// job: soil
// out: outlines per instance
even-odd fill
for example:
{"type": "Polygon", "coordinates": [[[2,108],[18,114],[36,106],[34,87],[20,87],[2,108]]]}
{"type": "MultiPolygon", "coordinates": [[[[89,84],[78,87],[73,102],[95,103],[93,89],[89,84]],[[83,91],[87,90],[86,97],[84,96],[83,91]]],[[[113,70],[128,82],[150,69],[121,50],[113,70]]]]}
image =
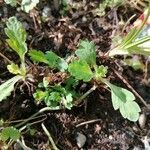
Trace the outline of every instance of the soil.
{"type": "MultiPolygon", "coordinates": [[[[80,39],[88,39],[95,43],[97,51],[97,63],[109,66],[108,78],[114,83],[123,87],[129,88],[127,84],[122,80],[123,78],[129,83],[136,92],[140,94],[147,104],[150,104],[150,86],[148,82],[150,73],[150,68],[148,65],[148,75],[145,82],[144,77],[145,74],[143,70],[138,70],[136,71],[132,68],[121,64],[123,57],[117,57],[114,59],[110,59],[103,57],[105,53],[109,51],[112,45],[112,38],[116,32],[120,32],[121,27],[119,25],[122,19],[125,23],[133,14],[138,15],[129,23],[128,28],[136,20],[141,13],[137,8],[126,5],[117,8],[107,8],[104,16],[98,16],[92,12],[98,7],[99,1],[90,1],[88,0],[84,2],[74,0],[73,3],[79,4],[79,9],[71,8],[64,14],[60,13],[64,6],[60,6],[60,11],[53,7],[53,4],[43,0],[38,5],[30,14],[25,13],[7,5],[2,1],[0,1],[0,51],[11,60],[18,64],[19,60],[15,53],[11,51],[5,41],[6,37],[4,30],[6,20],[13,15],[17,17],[23,24],[28,34],[27,42],[29,49],[37,49],[43,51],[52,50],[60,56],[64,57],[69,54],[72,54],[76,49],[80,39]],[[44,6],[48,6],[51,12],[45,22],[41,21],[41,17],[44,6]],[[122,76],[122,79],[114,71],[115,70],[122,76]]],[[[142,141],[146,136],[150,138],[150,113],[146,111],[147,117],[145,126],[142,130],[138,123],[133,123],[123,118],[119,112],[114,110],[111,101],[110,92],[103,87],[100,87],[92,93],[84,101],[81,105],[75,107],[71,110],[64,110],[45,112],[29,123],[33,123],[27,131],[23,134],[24,140],[27,146],[34,150],[48,150],[53,149],[41,127],[41,123],[45,123],[44,124],[50,133],[58,148],[64,150],[75,150],[80,149],[78,146],[76,140],[78,132],[86,136],[86,142],[82,149],[95,150],[144,150],[144,144],[142,141]],[[30,133],[34,130],[34,134],[30,133]]],[[[8,99],[0,103],[0,118],[3,118],[7,122],[28,118],[45,106],[43,103],[37,104],[34,100],[32,91],[30,93],[26,85],[20,89],[18,85],[16,89],[8,99]]],[[[0,83],[4,82],[12,76],[7,70],[7,62],[1,58],[0,61],[0,83]]],[[[38,74],[42,74],[46,69],[44,65],[40,66],[32,63],[27,55],[26,57],[26,61],[29,65],[30,69],[35,77],[38,74]]],[[[18,144],[14,143],[10,149],[17,150],[21,149],[18,144]]],[[[144,113],[145,107],[140,101],[138,96],[137,101],[140,105],[144,113]]],[[[87,84],[81,90],[86,91],[92,86],[87,84]]],[[[146,57],[139,56],[144,64],[146,61],[146,57]]],[[[34,93],[37,82],[32,84],[33,91],[34,93]]],[[[144,7],[138,6],[142,9],[144,7]]],[[[18,83],[21,85],[24,83],[18,83]]]]}

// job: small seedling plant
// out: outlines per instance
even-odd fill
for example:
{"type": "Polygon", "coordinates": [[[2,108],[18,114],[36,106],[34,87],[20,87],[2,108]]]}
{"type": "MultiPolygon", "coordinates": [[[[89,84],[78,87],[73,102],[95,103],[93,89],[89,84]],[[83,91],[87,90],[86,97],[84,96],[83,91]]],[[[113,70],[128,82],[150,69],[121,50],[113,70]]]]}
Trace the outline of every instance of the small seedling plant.
{"type": "MultiPolygon", "coordinates": [[[[137,103],[135,102],[135,98],[133,94],[129,91],[126,89],[117,86],[109,82],[109,81],[106,77],[108,67],[102,65],[98,66],[96,63],[96,49],[94,43],[87,40],[81,40],[79,44],[79,46],[75,53],[76,57],[68,64],[67,72],[71,78],[73,78],[77,81],[81,81],[87,83],[89,82],[94,84],[92,88],[86,93],[85,92],[84,98],[93,91],[101,84],[106,84],[111,92],[111,97],[113,106],[116,111],[118,108],[123,117],[128,119],[131,121],[137,121],[139,117],[139,113],[141,110],[137,103]]],[[[34,95],[35,99],[39,100],[43,100],[46,104],[46,105],[50,107],[61,108],[60,106],[62,105],[66,108],[72,109],[70,108],[77,104],[78,104],[83,100],[82,96],[75,101],[73,101],[72,93],[73,93],[69,88],[69,90],[64,87],[62,87],[62,85],[49,86],[47,82],[44,77],[43,82],[43,87],[40,88],[42,89],[44,86],[44,91],[39,89],[39,87],[34,95]],[[67,90],[71,92],[69,94],[67,90]]],[[[38,61],[41,62],[45,62],[42,58],[43,55],[37,55],[41,58],[35,58],[35,53],[39,53],[40,52],[34,50],[29,52],[29,54],[32,60],[38,61]]],[[[54,65],[57,66],[57,63],[54,65]]]]}
{"type": "Polygon", "coordinates": [[[20,3],[20,0],[4,0],[6,4],[8,4],[12,6],[13,7],[15,7],[19,4],[21,6],[21,10],[26,11],[24,12],[29,13],[30,9],[31,11],[35,6],[36,8],[36,6],[39,2],[39,0],[22,0],[20,3]]]}
{"type": "Polygon", "coordinates": [[[146,14],[143,21],[141,25],[137,27],[133,27],[129,33],[124,37],[122,39],[120,36],[120,40],[117,40],[120,42],[117,42],[115,48],[113,48],[113,49],[109,51],[108,55],[111,57],[117,55],[131,55],[136,54],[140,55],[139,54],[147,56],[150,56],[150,47],[149,45],[147,46],[146,42],[150,41],[150,36],[146,36],[138,38],[141,33],[142,32],[149,17],[150,13],[150,7],[148,7],[148,8],[145,12],[146,14]]]}
{"type": "Polygon", "coordinates": [[[10,17],[6,24],[5,32],[8,37],[8,38],[6,41],[11,48],[18,54],[20,61],[20,65],[16,64],[11,61],[9,65],[7,65],[7,69],[8,69],[10,73],[14,74],[15,76],[4,83],[0,85],[0,101],[1,101],[11,94],[11,93],[14,89],[14,85],[20,80],[25,80],[27,76],[26,75],[27,67],[26,69],[25,59],[25,55],[27,52],[27,46],[25,42],[26,40],[26,36],[27,36],[26,32],[21,23],[14,17],[10,17]]]}
{"type": "MultiPolygon", "coordinates": [[[[106,84],[111,92],[111,97],[113,106],[116,111],[118,108],[123,117],[128,119],[131,121],[137,121],[139,116],[140,108],[135,101],[135,97],[131,92],[126,89],[117,86],[109,82],[109,81],[106,77],[108,67],[102,65],[98,66],[96,63],[96,49],[94,43],[87,40],[81,40],[78,48],[75,52],[75,56],[76,55],[72,61],[68,63],[53,52],[48,50],[45,54],[41,51],[35,50],[29,50],[29,55],[32,60],[36,62],[41,62],[47,64],[51,68],[58,70],[56,71],[64,72],[68,74],[68,78],[61,84],[50,85],[46,77],[43,78],[43,82],[41,87],[39,87],[34,95],[35,99],[39,100],[43,100],[47,106],[54,108],[62,108],[59,106],[63,105],[63,107],[70,109],[77,103],[74,99],[81,99],[76,97],[78,95],[72,85],[77,85],[77,82],[81,81],[86,83],[89,82],[94,84],[92,90],[97,88],[101,84],[106,84]],[[68,79],[72,79],[72,81],[68,82],[67,83],[68,79]],[[72,86],[67,86],[70,84],[72,86]]],[[[0,86],[1,100],[5,99],[11,92],[14,88],[15,83],[19,81],[20,79],[25,80],[27,75],[26,72],[25,59],[25,55],[27,52],[27,46],[25,42],[26,38],[26,33],[21,24],[14,16],[8,20],[7,24],[7,28],[5,29],[6,35],[10,38],[6,41],[12,49],[17,52],[20,58],[21,63],[20,67],[14,63],[10,64],[7,68],[12,73],[17,75],[4,83],[0,86]]],[[[89,91],[84,95],[88,95],[89,91]]]]}

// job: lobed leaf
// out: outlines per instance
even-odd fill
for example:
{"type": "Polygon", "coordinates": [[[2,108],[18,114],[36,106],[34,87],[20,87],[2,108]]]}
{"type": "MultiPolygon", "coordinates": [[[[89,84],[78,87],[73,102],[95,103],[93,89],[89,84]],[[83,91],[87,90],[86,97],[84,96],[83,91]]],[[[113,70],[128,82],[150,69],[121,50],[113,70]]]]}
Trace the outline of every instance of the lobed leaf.
{"type": "Polygon", "coordinates": [[[68,67],[68,66],[67,62],[63,59],[61,58],[53,52],[51,51],[47,51],[45,55],[42,51],[32,50],[30,50],[29,55],[32,60],[36,62],[41,62],[46,64],[50,66],[49,67],[53,68],[57,68],[61,71],[65,71],[68,67]]]}
{"type": "Polygon", "coordinates": [[[35,93],[34,92],[33,97],[38,101],[42,101],[44,98],[45,100],[45,98],[48,94],[48,92],[46,91],[44,91],[37,89],[35,93]]]}
{"type": "Polygon", "coordinates": [[[22,10],[28,13],[29,13],[29,11],[33,9],[35,6],[36,8],[36,6],[39,2],[39,0],[22,0],[21,7],[22,10]]]}
{"type": "Polygon", "coordinates": [[[31,59],[32,60],[36,62],[40,62],[44,63],[49,64],[49,63],[45,55],[42,51],[34,50],[30,50],[29,53],[28,53],[31,59]]]}
{"type": "Polygon", "coordinates": [[[20,132],[18,132],[20,131],[13,127],[7,127],[3,129],[0,135],[0,139],[5,142],[6,141],[10,139],[15,141],[19,139],[21,136],[20,132]]]}
{"type": "Polygon", "coordinates": [[[112,84],[107,81],[104,82],[110,87],[111,91],[111,93],[112,103],[115,110],[119,109],[121,114],[122,114],[123,117],[128,119],[129,120],[134,122],[138,120],[139,116],[139,112],[141,112],[141,110],[139,106],[134,100],[135,100],[135,96],[129,91],[123,88],[116,86],[112,84]]]}
{"type": "Polygon", "coordinates": [[[97,69],[96,67],[96,74],[95,77],[96,75],[96,80],[98,80],[104,77],[106,77],[108,67],[104,67],[102,64],[100,67],[99,65],[97,69]]]}
{"type": "Polygon", "coordinates": [[[19,56],[21,60],[24,60],[25,53],[27,52],[27,46],[25,42],[26,40],[27,35],[25,30],[22,25],[21,22],[18,21],[16,17],[10,17],[6,23],[7,28],[5,28],[5,31],[6,35],[10,38],[6,40],[9,45],[19,56]]]}
{"type": "Polygon", "coordinates": [[[86,61],[80,60],[76,60],[74,61],[69,64],[69,68],[68,69],[71,75],[75,77],[76,79],[85,81],[86,82],[90,81],[93,77],[93,73],[90,68],[86,61]]]}
{"type": "Polygon", "coordinates": [[[10,73],[15,74],[21,74],[19,66],[17,64],[11,63],[13,64],[7,65],[7,69],[8,69],[10,73]]]}
{"type": "Polygon", "coordinates": [[[51,51],[47,51],[45,55],[47,60],[48,60],[49,66],[52,68],[57,67],[59,58],[59,56],[55,54],[55,53],[51,51]]]}
{"type": "Polygon", "coordinates": [[[85,61],[91,66],[97,65],[96,64],[96,50],[95,46],[93,42],[89,42],[88,40],[83,40],[85,41],[81,40],[79,44],[79,46],[75,53],[80,59],[85,61]]]}
{"type": "Polygon", "coordinates": [[[65,108],[70,109],[73,107],[73,100],[71,92],[70,94],[69,92],[66,96],[66,97],[63,102],[63,103],[65,107],[65,108]]]}
{"type": "Polygon", "coordinates": [[[17,4],[17,0],[4,0],[6,4],[8,4],[12,6],[16,6],[17,4]]]}

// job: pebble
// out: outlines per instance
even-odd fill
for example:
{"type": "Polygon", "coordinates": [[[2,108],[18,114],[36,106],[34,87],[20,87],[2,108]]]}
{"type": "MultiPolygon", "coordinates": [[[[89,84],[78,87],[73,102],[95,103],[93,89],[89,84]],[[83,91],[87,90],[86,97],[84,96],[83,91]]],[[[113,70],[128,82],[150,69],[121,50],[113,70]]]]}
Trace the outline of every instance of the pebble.
{"type": "Polygon", "coordinates": [[[113,138],[113,136],[111,135],[109,135],[109,139],[112,140],[113,138]]]}
{"type": "Polygon", "coordinates": [[[140,130],[136,127],[138,126],[133,126],[132,128],[135,133],[138,133],[139,131],[140,130]]]}
{"type": "Polygon", "coordinates": [[[48,6],[46,6],[43,8],[42,17],[46,18],[51,17],[51,8],[48,6]]]}
{"type": "Polygon", "coordinates": [[[15,150],[22,150],[22,148],[19,143],[15,143],[13,147],[14,149],[15,150]]]}
{"type": "Polygon", "coordinates": [[[139,116],[138,122],[141,129],[144,129],[145,128],[146,120],[146,115],[147,114],[143,113],[139,116]]]}
{"type": "Polygon", "coordinates": [[[136,146],[134,146],[133,150],[141,150],[141,148],[136,146]]]}
{"type": "Polygon", "coordinates": [[[82,22],[84,23],[87,22],[87,19],[84,15],[82,18],[82,22]]]}
{"type": "Polygon", "coordinates": [[[149,145],[150,139],[149,140],[147,136],[145,136],[143,140],[142,138],[143,145],[144,143],[145,150],[150,150],[150,143],[149,145]]]}
{"type": "Polygon", "coordinates": [[[77,132],[77,136],[76,139],[78,147],[81,148],[85,145],[86,141],[86,136],[81,133],[77,132]]]}
{"type": "Polygon", "coordinates": [[[28,23],[27,22],[23,22],[22,24],[25,29],[28,30],[30,29],[28,28],[30,28],[28,23]]]}

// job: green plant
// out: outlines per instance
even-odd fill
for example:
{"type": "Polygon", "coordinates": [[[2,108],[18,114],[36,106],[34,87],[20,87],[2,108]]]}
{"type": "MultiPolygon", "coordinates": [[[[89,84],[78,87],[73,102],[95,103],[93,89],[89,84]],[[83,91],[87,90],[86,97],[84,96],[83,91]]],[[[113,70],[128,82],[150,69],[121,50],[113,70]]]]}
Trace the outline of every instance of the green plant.
{"type": "Polygon", "coordinates": [[[93,11],[97,14],[95,15],[104,16],[105,14],[105,9],[108,7],[112,8],[117,7],[125,3],[125,1],[123,0],[102,0],[104,1],[100,2],[99,7],[93,11]]]}
{"type": "MultiPolygon", "coordinates": [[[[32,60],[36,62],[44,63],[54,70],[60,72],[64,72],[68,75],[63,81],[57,84],[56,83],[52,84],[49,82],[48,77],[44,77],[42,82],[37,89],[34,95],[35,99],[40,101],[44,101],[47,106],[52,109],[59,109],[64,108],[70,109],[81,101],[101,84],[106,84],[109,88],[111,92],[112,102],[113,106],[115,110],[119,109],[123,117],[128,119],[132,121],[137,121],[139,115],[140,109],[137,103],[134,101],[135,99],[134,95],[129,91],[125,89],[112,84],[107,80],[106,76],[108,68],[107,66],[97,65],[96,60],[96,49],[94,43],[87,40],[81,40],[78,48],[75,52],[76,56],[69,64],[63,59],[54,53],[50,51],[48,51],[45,53],[35,50],[30,50],[29,55],[32,60]],[[95,85],[88,91],[79,98],[78,98],[80,94],[75,92],[79,80],[83,82],[89,82],[95,85]],[[72,99],[78,99],[75,101],[72,99]]],[[[6,40],[10,47],[19,55],[20,61],[20,67],[16,64],[12,63],[7,67],[10,72],[17,75],[11,79],[0,85],[0,92],[1,96],[0,101],[4,99],[13,91],[15,83],[21,80],[26,80],[27,74],[27,68],[25,65],[25,55],[27,52],[27,46],[25,42],[26,40],[26,32],[23,28],[21,24],[15,17],[10,17],[6,25],[5,32],[9,39],[6,40]]],[[[138,33],[134,34],[134,38],[138,33]]]]}
{"type": "Polygon", "coordinates": [[[11,144],[14,142],[15,142],[20,139],[21,135],[20,131],[14,127],[12,126],[8,127],[5,127],[1,129],[0,134],[1,148],[1,149],[5,150],[9,149],[11,144]]]}
{"type": "Polygon", "coordinates": [[[39,85],[39,89],[36,90],[36,93],[34,93],[34,98],[38,101],[44,101],[47,106],[51,108],[58,109],[62,109],[64,107],[68,109],[71,109],[73,105],[73,97],[72,92],[68,90],[60,85],[49,86],[47,82],[47,84],[44,84],[45,81],[44,80],[46,80],[46,78],[44,78],[43,77],[43,82],[44,83],[39,85]]]}
{"type": "MultiPolygon", "coordinates": [[[[45,77],[42,84],[42,87],[40,83],[40,89],[37,89],[36,93],[34,95],[35,99],[44,101],[48,107],[55,109],[59,109],[63,108],[59,106],[63,105],[66,109],[71,109],[72,106],[77,104],[99,86],[99,84],[105,84],[109,87],[111,91],[112,103],[115,110],[119,109],[123,117],[128,119],[131,121],[137,121],[139,116],[140,108],[136,102],[134,101],[135,99],[134,95],[129,91],[125,89],[112,84],[106,79],[106,76],[108,67],[106,67],[102,65],[98,66],[96,63],[96,49],[94,43],[87,40],[80,41],[80,42],[79,46],[75,53],[77,57],[74,58],[70,64],[69,62],[68,71],[70,73],[70,77],[74,77],[76,81],[82,80],[84,82],[90,82],[95,84],[94,88],[88,91],[76,101],[73,101],[73,97],[72,93],[73,93],[69,88],[69,90],[65,87],[69,84],[65,84],[66,86],[57,85],[51,86],[50,87],[49,82],[47,82],[45,77]],[[44,90],[41,89],[44,87],[44,90]]],[[[37,61],[38,61],[38,59],[37,59],[31,56],[33,56],[33,50],[30,54],[31,58],[37,61]]],[[[45,61],[41,61],[42,57],[45,58],[41,54],[40,56],[42,56],[39,60],[40,60],[40,62],[47,62],[45,61]]]]}
{"type": "Polygon", "coordinates": [[[17,4],[21,5],[21,9],[27,13],[29,13],[29,11],[33,9],[35,6],[36,8],[36,6],[39,2],[39,0],[31,0],[33,1],[29,0],[22,0],[21,2],[18,0],[4,0],[6,4],[8,4],[14,7],[18,6],[17,5],[17,4]]]}
{"type": "Polygon", "coordinates": [[[15,129],[17,128],[11,127],[5,127],[7,128],[3,128],[0,134],[0,140],[4,141],[4,142],[11,139],[12,140],[16,141],[17,140],[21,137],[19,130],[15,129]]]}
{"type": "Polygon", "coordinates": [[[106,77],[107,69],[109,67],[104,67],[103,65],[97,66],[96,61],[96,51],[95,47],[93,43],[88,41],[81,41],[79,47],[75,52],[78,58],[79,59],[75,60],[69,64],[69,68],[68,69],[71,75],[75,77],[75,78],[79,80],[83,80],[84,82],[88,82],[94,80],[95,80],[97,84],[103,83],[107,85],[110,89],[111,91],[111,95],[113,106],[115,110],[119,109],[123,117],[128,119],[131,121],[137,121],[139,116],[140,108],[136,102],[134,101],[135,99],[134,95],[129,91],[125,89],[112,84],[104,77],[106,77]],[[94,71],[91,70],[95,69],[94,70],[94,71]]]}
{"type": "Polygon", "coordinates": [[[25,56],[25,55],[27,52],[27,47],[26,42],[25,44],[27,34],[22,25],[15,17],[10,17],[12,18],[9,18],[6,24],[8,26],[5,28],[5,32],[9,39],[6,40],[9,46],[19,55],[20,61],[20,66],[12,62],[11,63],[11,64],[7,66],[8,69],[10,73],[11,73],[17,76],[15,76],[4,83],[0,85],[0,95],[1,93],[0,101],[1,101],[11,94],[11,93],[14,89],[14,84],[20,80],[25,80],[26,76],[25,56]]]}
{"type": "Polygon", "coordinates": [[[138,38],[139,34],[142,32],[144,25],[145,25],[150,13],[150,7],[149,7],[146,13],[147,13],[147,14],[143,22],[140,27],[135,27],[132,29],[131,30],[124,38],[119,38],[122,39],[119,43],[116,44],[115,48],[114,48],[108,53],[111,57],[115,55],[126,55],[139,54],[143,55],[150,56],[150,47],[145,46],[145,43],[149,41],[150,41],[150,36],[149,36],[138,38]]]}

